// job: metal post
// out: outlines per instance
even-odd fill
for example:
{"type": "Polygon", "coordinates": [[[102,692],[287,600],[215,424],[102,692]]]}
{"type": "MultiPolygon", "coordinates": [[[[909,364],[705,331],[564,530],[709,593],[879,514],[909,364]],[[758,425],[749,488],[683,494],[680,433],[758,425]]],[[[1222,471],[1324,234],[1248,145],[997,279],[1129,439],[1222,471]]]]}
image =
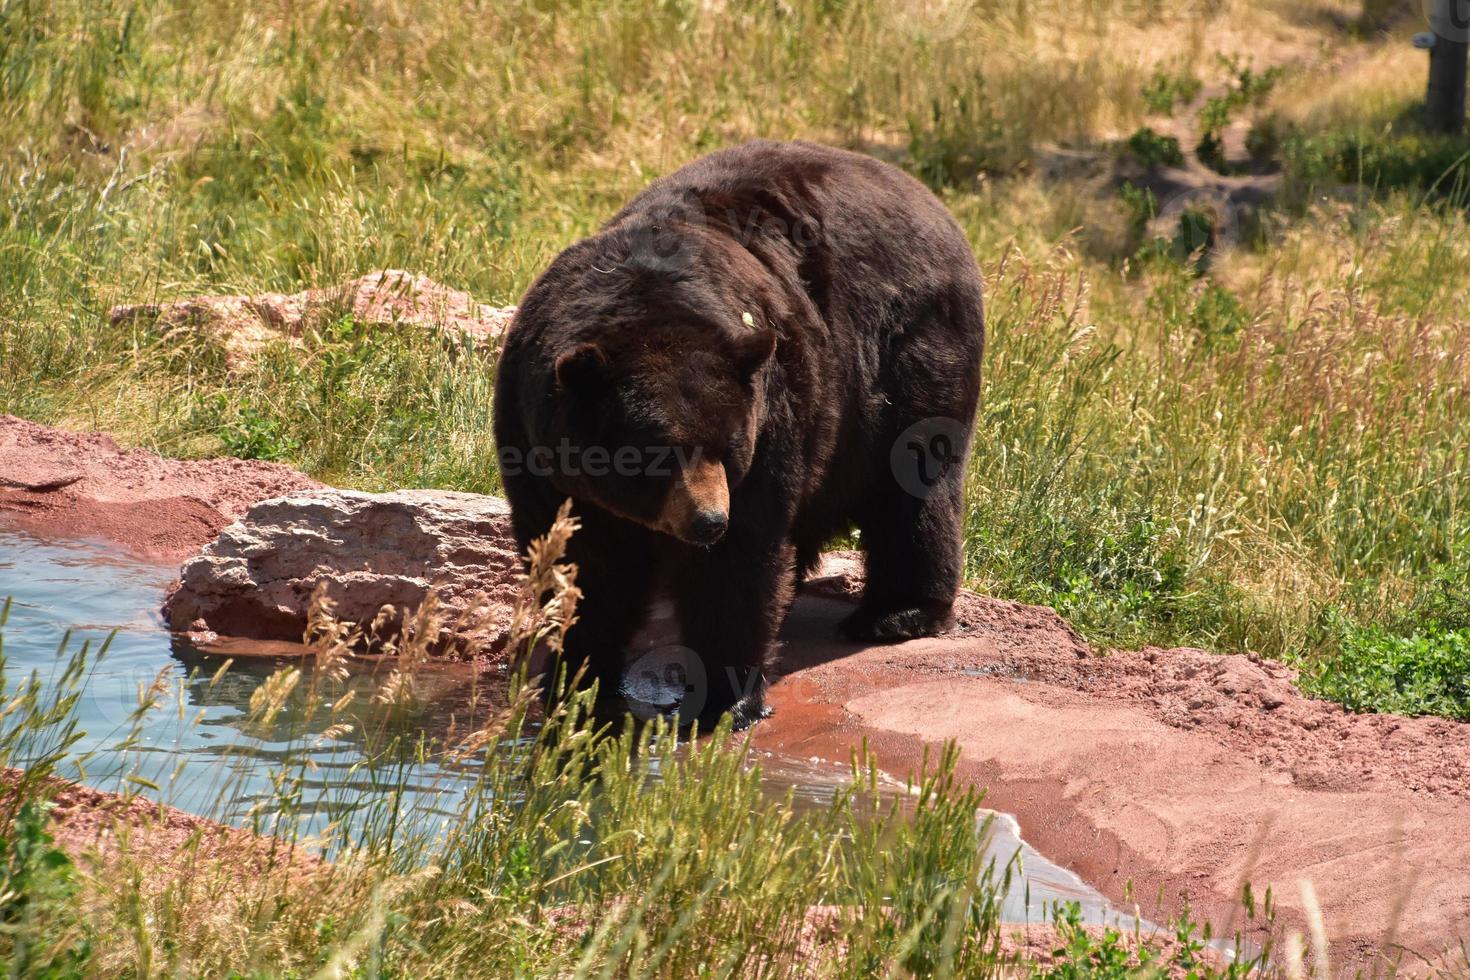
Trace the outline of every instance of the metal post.
{"type": "Polygon", "coordinates": [[[1430,132],[1459,133],[1464,131],[1466,121],[1467,57],[1470,53],[1470,0],[1432,0],[1431,28],[1433,33],[1426,104],[1425,126],[1430,132]]]}

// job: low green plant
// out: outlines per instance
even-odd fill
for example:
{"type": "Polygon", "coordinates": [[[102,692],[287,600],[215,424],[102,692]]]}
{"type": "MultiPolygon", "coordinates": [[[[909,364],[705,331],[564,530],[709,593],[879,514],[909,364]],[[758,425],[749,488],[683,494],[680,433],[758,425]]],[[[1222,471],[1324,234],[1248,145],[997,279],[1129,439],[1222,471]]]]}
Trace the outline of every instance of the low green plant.
{"type": "Polygon", "coordinates": [[[1302,674],[1302,687],[1310,693],[1339,702],[1351,710],[1362,712],[1390,712],[1408,715],[1430,714],[1470,721],[1470,629],[1446,629],[1436,626],[1398,635],[1378,625],[1353,625],[1335,616],[1329,618],[1329,627],[1336,637],[1336,650],[1313,661],[1302,674]]]}
{"type": "Polygon", "coordinates": [[[1217,283],[1208,283],[1200,295],[1192,315],[1192,322],[1208,348],[1231,344],[1239,339],[1239,334],[1249,325],[1249,314],[1244,305],[1229,289],[1217,283]]]}
{"type": "MultiPolygon", "coordinates": [[[[224,451],[229,455],[240,458],[273,461],[288,458],[300,448],[299,443],[286,434],[279,420],[268,416],[251,406],[245,406],[234,412],[231,420],[220,427],[218,433],[224,451]]],[[[219,399],[220,408],[224,409],[225,396],[221,395],[219,399]]]]}
{"type": "Polygon", "coordinates": [[[1146,166],[1152,168],[1162,165],[1182,166],[1184,159],[1178,139],[1171,135],[1160,134],[1150,127],[1142,127],[1134,132],[1127,141],[1128,149],[1146,166]]]}
{"type": "Polygon", "coordinates": [[[1199,111],[1199,124],[1202,134],[1196,148],[1196,155],[1207,166],[1221,173],[1228,173],[1232,168],[1225,158],[1222,132],[1240,109],[1262,104],[1285,72],[1277,65],[1260,72],[1242,63],[1237,56],[1220,59],[1229,76],[1226,91],[1207,100],[1199,111]]]}
{"type": "Polygon", "coordinates": [[[1136,243],[1142,243],[1149,224],[1157,217],[1159,204],[1157,197],[1150,188],[1137,186],[1131,181],[1126,180],[1119,186],[1119,194],[1127,210],[1130,239],[1136,243]]]}
{"type": "Polygon", "coordinates": [[[977,76],[969,86],[952,85],[946,93],[933,99],[927,117],[912,114],[908,120],[908,151],[915,174],[934,188],[969,186],[978,175],[1005,170],[1015,164],[1014,148],[1008,148],[1004,126],[994,113],[994,106],[986,96],[983,77],[977,76]]]}
{"type": "Polygon", "coordinates": [[[1235,980],[1261,970],[1269,960],[1269,949],[1247,956],[1237,943],[1234,953],[1221,968],[1210,951],[1211,929],[1194,922],[1187,908],[1167,929],[1145,935],[1141,923],[1129,935],[1113,924],[1099,929],[1084,925],[1079,904],[1074,902],[1054,905],[1050,918],[1057,932],[1058,945],[1045,965],[1033,964],[1029,972],[1033,980],[1109,980],[1147,976],[1219,977],[1223,980],[1235,980]]]}
{"type": "Polygon", "coordinates": [[[70,857],[56,845],[46,826],[48,806],[40,800],[29,797],[22,802],[10,826],[0,833],[0,949],[9,963],[10,977],[65,978],[84,976],[92,947],[73,905],[78,891],[75,867],[70,857]]]}
{"type": "Polygon", "coordinates": [[[1162,115],[1171,113],[1177,104],[1187,104],[1196,98],[1202,87],[1201,81],[1192,72],[1182,72],[1174,73],[1161,69],[1154,72],[1141,92],[1145,105],[1149,112],[1162,115]]]}
{"type": "Polygon", "coordinates": [[[1461,136],[1434,134],[1393,126],[1378,132],[1331,132],[1308,135],[1300,132],[1291,133],[1282,141],[1282,154],[1288,172],[1298,183],[1309,186],[1326,182],[1360,183],[1378,192],[1409,189],[1463,206],[1470,201],[1470,141],[1461,136]]]}
{"type": "Polygon", "coordinates": [[[1289,133],[1289,128],[1277,115],[1268,113],[1254,122],[1246,135],[1245,146],[1252,163],[1262,168],[1279,166],[1284,141],[1289,133]]]}

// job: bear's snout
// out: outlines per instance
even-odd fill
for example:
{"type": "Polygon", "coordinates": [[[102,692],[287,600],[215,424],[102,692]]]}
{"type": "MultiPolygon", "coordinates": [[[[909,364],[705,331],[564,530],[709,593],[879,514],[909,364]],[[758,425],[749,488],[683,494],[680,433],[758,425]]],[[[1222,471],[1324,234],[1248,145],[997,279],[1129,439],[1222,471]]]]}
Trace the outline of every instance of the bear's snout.
{"type": "Polygon", "coordinates": [[[677,477],[666,500],[656,528],[690,544],[707,546],[716,543],[727,531],[729,520],[729,490],[723,465],[717,461],[697,456],[677,477]]]}
{"type": "Polygon", "coordinates": [[[717,542],[724,534],[728,526],[728,514],[722,511],[704,510],[697,513],[689,529],[689,533],[694,543],[708,545],[717,542]]]}

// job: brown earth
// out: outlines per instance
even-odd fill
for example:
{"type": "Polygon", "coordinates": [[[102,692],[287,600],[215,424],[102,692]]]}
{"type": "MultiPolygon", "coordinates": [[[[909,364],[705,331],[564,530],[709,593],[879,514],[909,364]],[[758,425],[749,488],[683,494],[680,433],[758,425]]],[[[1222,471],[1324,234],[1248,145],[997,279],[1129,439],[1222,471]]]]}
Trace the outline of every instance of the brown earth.
{"type": "MultiPolygon", "coordinates": [[[[53,778],[46,780],[43,794],[49,805],[47,829],[59,846],[73,856],[91,855],[106,860],[117,855],[119,836],[130,835],[134,852],[152,854],[161,865],[177,855],[236,861],[242,873],[287,865],[299,870],[310,870],[326,866],[312,851],[275,838],[261,836],[137,796],[127,796],[53,778]]],[[[17,769],[0,769],[0,798],[15,792],[23,776],[17,769]]]]}
{"type": "Polygon", "coordinates": [[[828,559],[829,577],[815,582],[788,622],[771,699],[776,712],[752,736],[759,747],[792,755],[846,759],[853,745],[866,738],[883,770],[904,775],[947,739],[959,743],[962,773],[987,790],[987,805],[1017,816],[1025,839],[1052,860],[1076,871],[1113,901],[1122,902],[1130,884],[1146,915],[1169,916],[1188,904],[1219,931],[1245,925],[1238,898],[1248,880],[1259,897],[1271,887],[1285,926],[1305,932],[1308,923],[1300,882],[1309,881],[1321,906],[1335,967],[1369,967],[1387,957],[1422,968],[1470,934],[1470,725],[1433,718],[1357,715],[1299,694],[1290,669],[1245,655],[1219,656],[1192,649],[1150,649],[1099,656],[1052,611],[965,593],[960,600],[960,625],[951,636],[866,649],[834,639],[846,603],[834,600],[856,587],[856,561],[828,559]]]}
{"type": "MultiPolygon", "coordinates": [[[[1422,967],[1470,934],[1470,725],[1431,718],[1355,714],[1301,695],[1287,667],[1245,655],[1219,656],[1192,649],[1148,649],[1101,656],[1052,611],[965,593],[956,630],[946,637],[873,648],[839,642],[834,628],[861,576],[851,556],[835,556],[795,606],[783,636],[771,701],[777,713],[753,731],[757,746],[789,755],[843,760],[865,738],[885,770],[901,775],[918,768],[925,752],[952,738],[960,748],[962,773],[988,789],[988,805],[1017,815],[1025,838],[1054,861],[1077,872],[1117,903],[1131,890],[1147,915],[1163,919],[1188,903],[1221,931],[1244,925],[1237,898],[1248,880],[1259,897],[1270,886],[1286,928],[1307,931],[1306,880],[1319,899],[1336,969],[1376,966],[1384,956],[1422,967]]],[[[228,460],[184,464],[120,450],[105,436],[61,433],[8,418],[0,423],[0,517],[57,533],[111,538],[132,550],[179,557],[208,543],[224,522],[256,500],[314,483],[282,467],[228,460]]]]}
{"type": "Polygon", "coordinates": [[[199,461],[168,460],[143,450],[123,450],[106,434],[72,432],[41,426],[12,416],[0,415],[0,520],[49,536],[107,539],[139,557],[178,562],[197,551],[254,503],[296,490],[322,486],[301,473],[279,464],[225,458],[199,461]]]}

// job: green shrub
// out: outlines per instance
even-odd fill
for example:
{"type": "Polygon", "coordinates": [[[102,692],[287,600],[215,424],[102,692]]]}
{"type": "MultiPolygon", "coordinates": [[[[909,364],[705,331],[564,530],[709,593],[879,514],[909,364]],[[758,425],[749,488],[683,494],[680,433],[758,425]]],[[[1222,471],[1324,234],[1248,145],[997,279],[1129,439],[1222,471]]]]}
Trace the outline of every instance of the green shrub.
{"type": "Polygon", "coordinates": [[[1260,166],[1268,165],[1278,160],[1286,133],[1285,126],[1279,117],[1274,114],[1268,114],[1254,123],[1246,136],[1245,145],[1252,162],[1260,166]]]}
{"type": "Polygon", "coordinates": [[[46,827],[47,805],[34,798],[23,801],[11,824],[0,837],[0,948],[9,964],[9,977],[80,978],[91,955],[91,946],[78,925],[73,903],[78,889],[73,861],[58,847],[46,827]]]}
{"type": "Polygon", "coordinates": [[[1149,224],[1157,216],[1159,204],[1157,197],[1150,188],[1137,186],[1130,181],[1124,181],[1119,188],[1119,193],[1128,211],[1130,235],[1135,242],[1140,241],[1147,230],[1149,224]]]}
{"type": "Polygon", "coordinates": [[[1198,94],[1202,86],[1200,80],[1191,73],[1172,73],[1158,69],[1141,91],[1146,108],[1152,113],[1165,114],[1172,112],[1176,104],[1191,102],[1198,94]]]}
{"type": "Polygon", "coordinates": [[[1282,150],[1289,173],[1300,182],[1309,184],[1327,181],[1361,183],[1377,191],[1400,189],[1424,191],[1462,203],[1470,198],[1470,139],[1461,136],[1395,131],[1391,128],[1377,133],[1327,133],[1316,135],[1292,134],[1283,140],[1282,150]]]}
{"type": "Polygon", "coordinates": [[[1185,162],[1178,138],[1171,135],[1161,134],[1150,127],[1142,127],[1132,134],[1127,143],[1128,148],[1146,167],[1153,168],[1161,165],[1180,166],[1185,162]]]}
{"type": "MultiPolygon", "coordinates": [[[[1235,956],[1222,972],[1212,968],[1211,957],[1206,955],[1212,935],[1210,927],[1195,924],[1187,908],[1172,924],[1173,947],[1165,952],[1153,937],[1134,936],[1131,944],[1119,928],[1111,926],[1093,932],[1083,925],[1080,908],[1075,902],[1052,908],[1052,921],[1056,929],[1059,945],[1053,955],[1053,960],[1044,967],[1033,965],[1030,974],[1032,980],[1124,980],[1141,977],[1208,977],[1235,978],[1248,976],[1266,961],[1266,952],[1246,957],[1238,946],[1235,956]]],[[[1255,906],[1247,901],[1250,917],[1255,918],[1255,906]]]]}
{"type": "Polygon", "coordinates": [[[1281,67],[1273,67],[1259,74],[1249,67],[1241,65],[1237,58],[1221,59],[1230,73],[1231,79],[1225,92],[1207,100],[1199,112],[1199,122],[1202,135],[1196,149],[1197,155],[1204,164],[1222,173],[1228,172],[1230,168],[1224,156],[1223,142],[1220,133],[1240,109],[1263,103],[1283,73],[1281,67]]]}
{"type": "Polygon", "coordinates": [[[1206,287],[1195,306],[1191,321],[1208,347],[1231,343],[1249,323],[1249,314],[1239,299],[1225,287],[1212,283],[1206,287]]]}
{"type": "Polygon", "coordinates": [[[1302,674],[1302,687],[1310,693],[1339,702],[1351,710],[1363,712],[1391,712],[1408,715],[1433,714],[1470,721],[1470,629],[1444,630],[1434,628],[1399,636],[1378,625],[1359,627],[1333,622],[1341,637],[1339,650],[1312,663],[1302,674]]]}
{"type": "MultiPolygon", "coordinates": [[[[299,447],[299,443],[287,436],[279,419],[270,417],[251,406],[244,406],[234,413],[234,418],[219,429],[219,435],[226,454],[244,459],[275,461],[289,458],[299,447]]],[[[220,409],[226,409],[225,398],[220,395],[220,409]]]]}
{"type": "Polygon", "coordinates": [[[1470,565],[1461,567],[1445,564],[1433,568],[1418,591],[1407,613],[1397,625],[1402,630],[1411,626],[1441,632],[1470,631],[1470,565]]]}
{"type": "Polygon", "coordinates": [[[911,115],[908,119],[909,138],[908,149],[915,175],[934,188],[967,186],[979,174],[1009,169],[1007,135],[1002,122],[995,114],[993,105],[986,95],[984,77],[977,74],[969,86],[952,85],[944,95],[932,100],[928,119],[911,115]]]}

